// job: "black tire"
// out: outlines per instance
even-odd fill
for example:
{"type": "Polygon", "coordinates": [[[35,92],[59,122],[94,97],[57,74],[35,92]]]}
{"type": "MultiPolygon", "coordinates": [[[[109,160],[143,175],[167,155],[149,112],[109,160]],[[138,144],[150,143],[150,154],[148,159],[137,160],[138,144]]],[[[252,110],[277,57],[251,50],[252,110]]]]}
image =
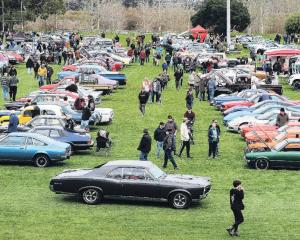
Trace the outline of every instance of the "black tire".
{"type": "Polygon", "coordinates": [[[98,190],[94,188],[87,188],[82,191],[82,198],[85,203],[90,205],[94,205],[102,201],[103,196],[102,195],[101,191],[98,190]]]}
{"type": "Polygon", "coordinates": [[[269,169],[270,165],[270,163],[268,159],[260,158],[261,159],[257,159],[255,162],[255,168],[259,170],[265,170],[269,169]]]}
{"type": "Polygon", "coordinates": [[[34,162],[37,168],[38,167],[43,168],[43,167],[47,167],[50,163],[49,157],[47,155],[43,154],[37,154],[34,158],[34,162]]]}
{"type": "Polygon", "coordinates": [[[172,207],[176,209],[184,209],[189,207],[191,202],[190,196],[187,193],[183,192],[176,192],[171,195],[169,199],[169,202],[172,207]]]}
{"type": "Polygon", "coordinates": [[[240,130],[242,126],[249,124],[248,122],[243,122],[245,123],[240,124],[238,129],[240,130]]]}
{"type": "Polygon", "coordinates": [[[300,80],[295,80],[292,85],[295,90],[300,90],[300,80]]]}

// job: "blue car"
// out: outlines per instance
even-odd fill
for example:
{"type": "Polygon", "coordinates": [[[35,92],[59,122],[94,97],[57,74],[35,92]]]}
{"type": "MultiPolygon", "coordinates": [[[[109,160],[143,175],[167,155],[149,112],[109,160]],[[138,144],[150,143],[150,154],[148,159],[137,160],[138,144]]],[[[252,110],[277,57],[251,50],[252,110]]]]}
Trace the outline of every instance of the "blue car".
{"type": "Polygon", "coordinates": [[[224,103],[234,101],[242,101],[246,100],[256,94],[261,93],[268,93],[264,90],[259,89],[257,90],[251,89],[247,89],[242,91],[236,95],[222,95],[218,96],[213,99],[213,105],[217,107],[224,103]]]}
{"type": "Polygon", "coordinates": [[[93,147],[94,143],[89,133],[80,133],[70,130],[64,128],[59,126],[40,126],[42,127],[37,127],[33,128],[30,132],[52,138],[58,141],[70,144],[71,146],[72,151],[85,150],[89,149],[89,148],[93,147]]]}
{"type": "Polygon", "coordinates": [[[81,75],[77,72],[69,71],[62,71],[57,74],[58,78],[58,80],[60,80],[66,77],[70,77],[75,76],[73,77],[78,77],[81,75]]]}
{"type": "Polygon", "coordinates": [[[33,133],[23,132],[18,132],[14,133],[11,133],[5,136],[0,139],[0,161],[18,161],[23,162],[27,161],[32,162],[38,167],[45,167],[54,162],[62,161],[69,158],[71,154],[71,145],[57,141],[45,136],[33,133]]]}
{"type": "Polygon", "coordinates": [[[285,107],[286,110],[293,112],[299,112],[300,110],[300,106],[294,106],[296,105],[291,106],[287,106],[279,103],[275,104],[273,104],[264,106],[256,109],[253,111],[240,111],[232,113],[228,115],[223,118],[224,125],[227,126],[228,122],[235,119],[235,118],[245,116],[252,115],[250,116],[255,116],[263,114],[273,110],[278,110],[282,108],[283,107],[285,107]]]}

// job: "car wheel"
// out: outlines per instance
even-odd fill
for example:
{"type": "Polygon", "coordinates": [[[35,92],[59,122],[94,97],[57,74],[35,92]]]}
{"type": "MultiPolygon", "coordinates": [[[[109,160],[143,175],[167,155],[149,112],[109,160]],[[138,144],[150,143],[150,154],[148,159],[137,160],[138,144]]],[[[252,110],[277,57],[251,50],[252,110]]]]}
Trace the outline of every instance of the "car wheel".
{"type": "Polygon", "coordinates": [[[173,194],[172,195],[170,199],[170,204],[176,209],[182,209],[186,208],[190,205],[191,199],[190,201],[190,197],[187,193],[181,192],[177,192],[173,194]]]}
{"type": "Polygon", "coordinates": [[[102,200],[102,194],[99,190],[92,188],[87,188],[89,189],[85,189],[82,193],[82,197],[84,202],[88,204],[92,204],[90,205],[96,204],[102,200]]]}
{"type": "Polygon", "coordinates": [[[296,90],[300,90],[300,80],[295,80],[292,85],[294,86],[292,87],[296,90]]]}
{"type": "Polygon", "coordinates": [[[256,170],[257,169],[262,170],[266,170],[268,169],[270,165],[269,160],[265,159],[257,159],[255,163],[256,170]]]}
{"type": "Polygon", "coordinates": [[[239,132],[241,129],[241,127],[248,124],[248,122],[243,122],[245,123],[240,124],[238,128],[239,132]]]}
{"type": "Polygon", "coordinates": [[[47,155],[43,154],[39,154],[35,156],[34,161],[35,165],[38,167],[47,167],[50,163],[49,157],[47,155]]]}

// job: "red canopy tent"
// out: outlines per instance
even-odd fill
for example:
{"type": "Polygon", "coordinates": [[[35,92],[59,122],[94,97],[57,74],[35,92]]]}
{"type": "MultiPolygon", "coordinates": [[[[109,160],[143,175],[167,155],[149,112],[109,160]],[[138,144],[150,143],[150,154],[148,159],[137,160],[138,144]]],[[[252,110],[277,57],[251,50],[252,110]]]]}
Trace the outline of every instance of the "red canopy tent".
{"type": "Polygon", "coordinates": [[[197,39],[200,38],[200,42],[203,43],[208,33],[208,31],[199,25],[194,28],[189,31],[191,32],[193,37],[195,38],[193,39],[197,39]]]}
{"type": "Polygon", "coordinates": [[[288,57],[293,56],[300,55],[300,50],[296,49],[273,49],[269,50],[266,50],[264,54],[269,57],[280,57],[280,56],[284,57],[288,57]]]}

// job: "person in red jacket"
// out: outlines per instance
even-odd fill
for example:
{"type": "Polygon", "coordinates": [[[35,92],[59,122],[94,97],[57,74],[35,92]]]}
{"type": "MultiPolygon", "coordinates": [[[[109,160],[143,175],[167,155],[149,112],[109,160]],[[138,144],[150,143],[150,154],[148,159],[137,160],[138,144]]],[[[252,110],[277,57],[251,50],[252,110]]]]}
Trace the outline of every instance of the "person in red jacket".
{"type": "Polygon", "coordinates": [[[140,65],[144,65],[145,60],[146,56],[146,54],[145,49],[141,49],[139,57],[140,57],[140,65]]]}

